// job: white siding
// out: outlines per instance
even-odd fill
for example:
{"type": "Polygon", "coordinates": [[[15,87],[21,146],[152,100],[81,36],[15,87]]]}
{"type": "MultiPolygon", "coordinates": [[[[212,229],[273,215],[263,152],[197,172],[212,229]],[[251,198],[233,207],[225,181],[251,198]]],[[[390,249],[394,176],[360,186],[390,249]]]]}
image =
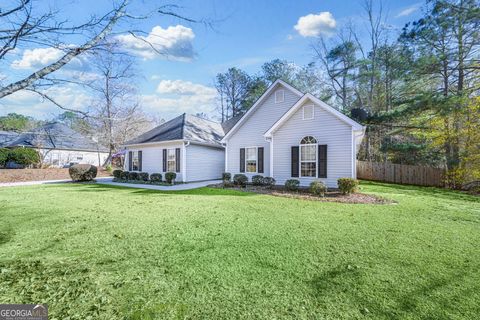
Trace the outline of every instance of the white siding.
{"type": "Polygon", "coordinates": [[[48,164],[55,167],[62,167],[71,163],[89,164],[97,166],[100,166],[104,164],[108,156],[108,153],[102,152],[95,152],[75,150],[44,149],[38,149],[42,156],[44,164],[48,164]]]}
{"type": "MultiPolygon", "coordinates": [[[[291,147],[299,145],[302,138],[306,136],[314,136],[317,140],[318,144],[327,144],[327,179],[321,179],[329,187],[337,187],[337,179],[341,177],[354,177],[353,168],[354,157],[352,157],[352,128],[347,124],[315,104],[314,119],[308,120],[303,120],[303,108],[301,107],[273,134],[273,177],[277,180],[277,184],[284,184],[285,180],[292,179],[291,174],[291,147]]],[[[299,179],[302,186],[306,186],[316,178],[299,177],[293,179],[299,179]]],[[[308,100],[305,104],[312,104],[308,100]]]]}
{"type": "MultiPolygon", "coordinates": [[[[172,149],[180,148],[180,156],[182,160],[184,156],[183,149],[183,142],[177,142],[175,143],[162,143],[149,145],[147,144],[135,146],[128,146],[125,158],[125,170],[128,170],[129,159],[128,158],[128,151],[142,151],[142,172],[148,172],[149,174],[156,173],[162,173],[162,179],[164,179],[163,162],[163,149],[167,149],[174,148],[172,149]]],[[[183,181],[182,170],[182,161],[181,159],[180,172],[176,172],[177,176],[176,181],[183,181]]]]}
{"type": "Polygon", "coordinates": [[[217,179],[221,178],[223,171],[224,173],[225,159],[225,153],[224,149],[215,148],[199,145],[191,144],[186,147],[186,173],[187,181],[197,181],[217,179]]]}
{"type": "MultiPolygon", "coordinates": [[[[264,133],[286,112],[301,98],[283,86],[278,86],[275,91],[274,89],[262,104],[258,106],[254,112],[250,116],[228,140],[227,157],[227,162],[226,171],[235,174],[240,172],[240,148],[251,147],[264,147],[264,176],[270,176],[270,143],[264,139],[264,133]],[[278,90],[284,90],[284,101],[280,103],[275,103],[275,92],[278,90]]],[[[250,177],[256,174],[253,173],[244,173],[250,177]]]]}

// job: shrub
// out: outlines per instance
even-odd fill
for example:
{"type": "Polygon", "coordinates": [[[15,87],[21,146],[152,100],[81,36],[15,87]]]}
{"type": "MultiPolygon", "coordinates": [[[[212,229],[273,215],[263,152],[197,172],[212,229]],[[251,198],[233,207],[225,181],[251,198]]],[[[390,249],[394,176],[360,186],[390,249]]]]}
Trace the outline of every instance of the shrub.
{"type": "Polygon", "coordinates": [[[231,173],[225,172],[222,175],[222,179],[225,183],[225,181],[230,181],[231,179],[231,173]]]}
{"type": "Polygon", "coordinates": [[[121,174],[124,172],[121,170],[113,170],[113,174],[114,178],[119,179],[121,178],[121,174]]]}
{"type": "Polygon", "coordinates": [[[260,186],[264,184],[264,177],[260,175],[254,175],[252,178],[252,184],[256,186],[260,186]]]}
{"type": "Polygon", "coordinates": [[[138,175],[138,180],[143,181],[148,181],[149,177],[149,174],[146,172],[139,172],[138,175]]]}
{"type": "Polygon", "coordinates": [[[273,188],[271,187],[275,186],[275,184],[276,182],[274,178],[270,177],[264,177],[263,180],[263,185],[264,185],[269,188],[273,188]]]}
{"type": "Polygon", "coordinates": [[[89,164],[74,164],[76,165],[72,165],[69,169],[69,174],[72,180],[75,181],[90,181],[94,179],[97,175],[97,167],[89,164]]]}
{"type": "Polygon", "coordinates": [[[165,174],[165,179],[167,183],[173,183],[173,182],[176,178],[176,173],[174,172],[168,172],[166,173],[165,174]]]}
{"type": "Polygon", "coordinates": [[[234,184],[232,181],[228,180],[224,180],[223,183],[223,187],[226,188],[231,188],[235,185],[234,184]]]}
{"type": "Polygon", "coordinates": [[[300,181],[296,179],[288,179],[290,180],[286,180],[285,184],[285,188],[290,191],[296,191],[298,190],[300,185],[300,181]]]}
{"type": "Polygon", "coordinates": [[[355,193],[357,191],[359,183],[358,180],[351,178],[340,178],[337,180],[338,188],[340,189],[341,193],[346,195],[347,194],[355,193]]]}
{"type": "Polygon", "coordinates": [[[30,148],[17,148],[9,150],[7,157],[7,162],[13,162],[19,165],[26,166],[37,164],[40,162],[40,157],[39,153],[35,150],[30,148]]]}
{"type": "Polygon", "coordinates": [[[0,167],[6,166],[5,165],[8,159],[8,155],[10,150],[5,148],[0,148],[0,167]]]}
{"type": "Polygon", "coordinates": [[[327,187],[323,182],[319,180],[316,180],[310,183],[310,192],[315,195],[323,197],[327,191],[327,187]]]}
{"type": "Polygon", "coordinates": [[[138,173],[136,172],[129,172],[128,176],[128,180],[138,180],[138,173]]]}
{"type": "Polygon", "coordinates": [[[120,174],[120,179],[123,180],[129,180],[129,172],[127,171],[122,171],[120,174]]]}
{"type": "Polygon", "coordinates": [[[162,175],[159,173],[152,173],[150,176],[150,180],[153,182],[161,182],[162,180],[162,175]]]}
{"type": "Polygon", "coordinates": [[[240,186],[244,186],[246,185],[248,181],[248,177],[246,175],[242,174],[235,174],[233,178],[233,180],[234,184],[240,186]]]}

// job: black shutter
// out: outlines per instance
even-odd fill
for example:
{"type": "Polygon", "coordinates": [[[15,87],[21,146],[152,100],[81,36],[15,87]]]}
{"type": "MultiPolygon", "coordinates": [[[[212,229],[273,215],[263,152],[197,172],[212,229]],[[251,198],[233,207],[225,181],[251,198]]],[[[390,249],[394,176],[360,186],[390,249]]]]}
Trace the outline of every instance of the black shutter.
{"type": "Polygon", "coordinates": [[[167,170],[167,149],[163,149],[163,172],[166,172],[167,170]]]}
{"type": "Polygon", "coordinates": [[[245,172],[245,148],[241,148],[240,151],[240,172],[245,172]]]}
{"type": "Polygon", "coordinates": [[[327,145],[318,145],[318,177],[321,178],[327,178],[327,145]]]}
{"type": "Polygon", "coordinates": [[[180,171],[180,148],[176,148],[175,153],[176,170],[177,173],[181,172],[180,171]]]}
{"type": "Polygon", "coordinates": [[[292,146],[291,149],[291,177],[299,177],[299,146],[292,146]]]}
{"type": "Polygon", "coordinates": [[[258,173],[264,173],[264,149],[263,147],[259,147],[258,150],[258,173]]]}
{"type": "Polygon", "coordinates": [[[128,154],[128,171],[132,171],[132,162],[133,158],[132,160],[133,155],[132,151],[129,151],[128,154]]]}
{"type": "Polygon", "coordinates": [[[139,161],[138,169],[141,173],[142,169],[142,151],[138,151],[138,163],[139,161]]]}

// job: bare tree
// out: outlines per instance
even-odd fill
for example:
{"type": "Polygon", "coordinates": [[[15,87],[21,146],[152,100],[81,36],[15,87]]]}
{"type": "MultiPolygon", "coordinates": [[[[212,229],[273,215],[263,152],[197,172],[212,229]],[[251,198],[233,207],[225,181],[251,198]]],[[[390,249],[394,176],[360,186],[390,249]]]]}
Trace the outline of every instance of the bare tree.
{"type": "Polygon", "coordinates": [[[217,74],[215,82],[215,86],[220,96],[221,114],[222,121],[225,121],[242,113],[247,107],[245,103],[250,93],[252,83],[251,78],[246,72],[236,68],[230,68],[224,73],[217,74]]]}

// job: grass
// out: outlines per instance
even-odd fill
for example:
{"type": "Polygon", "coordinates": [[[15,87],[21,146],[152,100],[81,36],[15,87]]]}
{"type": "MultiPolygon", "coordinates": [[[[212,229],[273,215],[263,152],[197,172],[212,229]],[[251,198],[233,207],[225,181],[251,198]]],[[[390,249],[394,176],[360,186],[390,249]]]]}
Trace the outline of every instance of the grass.
{"type": "Polygon", "coordinates": [[[363,182],[361,191],[396,200],[397,205],[369,205],[329,203],[291,199],[226,190],[205,188],[190,191],[164,192],[87,184],[69,184],[0,189],[0,302],[5,303],[48,303],[51,319],[218,319],[245,318],[270,319],[475,319],[480,313],[480,198],[446,190],[363,182]]]}

